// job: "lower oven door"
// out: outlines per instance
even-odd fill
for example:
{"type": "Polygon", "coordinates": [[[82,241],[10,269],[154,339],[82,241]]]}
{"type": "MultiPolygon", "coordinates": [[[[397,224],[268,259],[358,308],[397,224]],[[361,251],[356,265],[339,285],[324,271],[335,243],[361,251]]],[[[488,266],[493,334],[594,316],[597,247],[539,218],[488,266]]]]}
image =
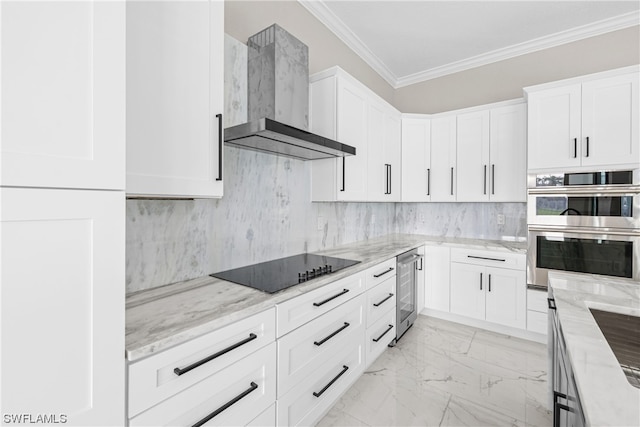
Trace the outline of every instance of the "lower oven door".
{"type": "Polygon", "coordinates": [[[527,273],[528,284],[547,286],[549,271],[561,271],[603,275],[611,277],[640,280],[640,230],[598,230],[566,227],[562,229],[530,225],[528,234],[527,273]]]}

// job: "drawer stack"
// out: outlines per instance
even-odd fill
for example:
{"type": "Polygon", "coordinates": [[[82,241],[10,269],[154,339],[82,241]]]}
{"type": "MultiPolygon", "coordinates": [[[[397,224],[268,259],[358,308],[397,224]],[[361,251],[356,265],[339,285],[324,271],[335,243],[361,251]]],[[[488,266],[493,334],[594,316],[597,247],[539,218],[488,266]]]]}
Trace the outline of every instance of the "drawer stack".
{"type": "Polygon", "coordinates": [[[367,309],[366,332],[365,336],[366,352],[365,358],[367,368],[380,355],[395,338],[396,334],[396,259],[394,258],[365,271],[366,279],[366,305],[367,309]]]}

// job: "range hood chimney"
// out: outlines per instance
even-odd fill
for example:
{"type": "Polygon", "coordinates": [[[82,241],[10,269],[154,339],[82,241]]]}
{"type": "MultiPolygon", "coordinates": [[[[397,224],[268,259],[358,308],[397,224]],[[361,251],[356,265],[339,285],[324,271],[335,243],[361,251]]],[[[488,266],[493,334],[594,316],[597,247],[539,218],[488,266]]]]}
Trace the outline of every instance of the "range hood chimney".
{"type": "Polygon", "coordinates": [[[309,92],[308,69],[308,47],[276,24],[273,25],[249,38],[248,44],[248,122],[225,129],[225,144],[305,160],[310,160],[355,155],[356,148],[309,132],[308,127],[309,92]]]}

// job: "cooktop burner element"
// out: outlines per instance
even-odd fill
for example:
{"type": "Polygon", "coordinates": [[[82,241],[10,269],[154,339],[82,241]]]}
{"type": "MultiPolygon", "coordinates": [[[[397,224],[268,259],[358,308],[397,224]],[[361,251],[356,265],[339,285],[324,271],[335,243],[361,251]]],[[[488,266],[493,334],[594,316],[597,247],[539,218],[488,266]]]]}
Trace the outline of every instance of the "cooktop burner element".
{"type": "Polygon", "coordinates": [[[288,257],[211,274],[210,276],[253,288],[269,293],[273,293],[321,276],[335,272],[361,262],[352,260],[306,253],[288,257]]]}

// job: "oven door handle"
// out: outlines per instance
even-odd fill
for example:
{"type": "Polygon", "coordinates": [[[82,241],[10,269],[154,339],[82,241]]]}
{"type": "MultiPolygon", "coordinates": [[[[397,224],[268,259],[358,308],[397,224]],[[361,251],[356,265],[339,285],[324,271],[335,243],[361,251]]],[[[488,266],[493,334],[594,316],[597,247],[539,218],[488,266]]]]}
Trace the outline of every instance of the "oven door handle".
{"type": "Polygon", "coordinates": [[[557,226],[541,226],[529,225],[527,229],[531,232],[546,232],[567,233],[584,234],[602,236],[612,235],[634,237],[640,237],[640,229],[624,229],[602,228],[596,228],[557,226]]]}
{"type": "Polygon", "coordinates": [[[412,254],[409,260],[403,260],[398,262],[399,267],[400,266],[405,267],[416,262],[424,257],[424,255],[418,254],[412,254]]]}
{"type": "Polygon", "coordinates": [[[532,195],[584,195],[589,195],[594,196],[616,194],[640,195],[640,185],[621,185],[601,186],[597,186],[583,185],[585,186],[573,187],[552,187],[530,188],[528,189],[528,193],[532,195]]]}

